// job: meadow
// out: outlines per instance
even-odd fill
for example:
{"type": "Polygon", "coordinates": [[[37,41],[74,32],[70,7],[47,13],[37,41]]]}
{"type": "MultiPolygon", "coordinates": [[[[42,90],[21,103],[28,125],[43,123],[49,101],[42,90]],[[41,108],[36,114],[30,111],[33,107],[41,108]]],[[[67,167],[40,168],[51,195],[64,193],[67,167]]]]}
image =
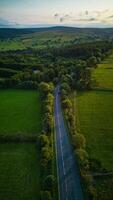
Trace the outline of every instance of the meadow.
{"type": "MultiPolygon", "coordinates": [[[[112,107],[113,98],[113,54],[107,56],[101,63],[97,65],[97,68],[92,70],[92,77],[95,81],[95,85],[93,87],[92,91],[80,92],[77,93],[76,100],[76,118],[77,128],[78,132],[80,132],[85,135],[86,141],[86,149],[88,153],[89,157],[89,159],[93,161],[92,162],[97,162],[101,164],[96,168],[97,172],[101,171],[101,169],[102,169],[109,172],[110,170],[112,173],[113,167],[113,121],[112,123],[113,115],[113,105],[112,107]]],[[[112,200],[113,193],[112,190],[113,179],[109,176],[107,177],[102,177],[95,179],[95,185],[97,192],[97,199],[112,200]]],[[[92,164],[95,165],[94,163],[92,164]]]]}
{"type": "Polygon", "coordinates": [[[112,54],[106,58],[101,64],[98,64],[97,68],[93,70],[92,77],[93,75],[93,77],[96,81],[96,86],[94,87],[101,89],[106,89],[113,90],[113,54],[112,54]]]}
{"type": "Polygon", "coordinates": [[[84,92],[78,93],[76,101],[77,107],[76,105],[77,116],[76,114],[77,123],[77,127],[78,131],[85,135],[87,143],[87,150],[90,158],[95,159],[101,162],[102,167],[108,170],[108,171],[112,171],[113,167],[113,158],[112,154],[113,150],[113,121],[112,123],[113,115],[113,108],[112,104],[113,100],[113,93],[108,91],[106,92],[91,91],[89,92],[84,92]]]}
{"type": "Polygon", "coordinates": [[[21,90],[12,90],[8,89],[10,90],[0,90],[0,134],[11,135],[22,134],[26,135],[30,135],[40,133],[41,129],[41,109],[40,96],[38,92],[39,91],[21,90]]]}
{"type": "Polygon", "coordinates": [[[12,144],[0,144],[0,199],[3,200],[35,200],[39,199],[40,185],[39,178],[40,174],[38,160],[38,154],[37,147],[33,144],[16,144],[10,143],[12,144]]]}

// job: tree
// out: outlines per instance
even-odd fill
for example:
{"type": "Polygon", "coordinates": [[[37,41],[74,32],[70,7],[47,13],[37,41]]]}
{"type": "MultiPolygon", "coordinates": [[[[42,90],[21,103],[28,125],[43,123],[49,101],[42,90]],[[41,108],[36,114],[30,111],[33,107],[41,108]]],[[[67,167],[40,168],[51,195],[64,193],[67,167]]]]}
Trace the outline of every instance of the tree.
{"type": "Polygon", "coordinates": [[[42,158],[47,160],[48,163],[52,158],[52,152],[49,146],[46,146],[41,149],[41,154],[42,158]]]}
{"type": "Polygon", "coordinates": [[[87,152],[83,149],[79,149],[75,151],[76,157],[77,155],[78,162],[80,166],[81,169],[88,169],[89,167],[88,156],[87,152]]]}
{"type": "Polygon", "coordinates": [[[50,175],[46,177],[44,181],[44,187],[45,189],[53,192],[54,189],[56,185],[56,180],[54,176],[52,175],[50,175]]]}
{"type": "Polygon", "coordinates": [[[65,110],[66,109],[71,109],[72,107],[72,105],[71,101],[67,98],[64,100],[63,100],[62,104],[65,110]]]}
{"type": "Polygon", "coordinates": [[[45,82],[41,82],[39,86],[40,89],[43,94],[46,95],[49,93],[51,93],[53,91],[53,87],[54,88],[52,83],[49,83],[49,84],[45,82]]]}
{"type": "Polygon", "coordinates": [[[39,137],[39,144],[40,148],[45,147],[43,146],[48,146],[49,145],[49,141],[47,136],[45,134],[41,134],[39,137]]]}
{"type": "Polygon", "coordinates": [[[41,82],[39,86],[40,89],[42,93],[44,93],[46,95],[50,92],[50,88],[48,83],[42,82],[41,82]]]}
{"type": "Polygon", "coordinates": [[[45,115],[44,122],[44,126],[45,130],[47,133],[51,133],[51,132],[53,125],[53,117],[50,113],[46,113],[45,115]]]}
{"type": "Polygon", "coordinates": [[[84,136],[85,135],[80,134],[76,134],[72,136],[72,141],[73,145],[76,149],[85,148],[86,144],[86,140],[84,136]]]}
{"type": "Polygon", "coordinates": [[[94,56],[93,56],[89,58],[87,62],[88,67],[96,67],[97,61],[96,57],[94,56]]]}
{"type": "Polygon", "coordinates": [[[71,89],[68,83],[64,82],[61,84],[61,92],[63,90],[67,91],[68,94],[71,90],[71,89]]]}
{"type": "Polygon", "coordinates": [[[50,191],[41,191],[41,200],[52,200],[52,197],[50,191]]]}
{"type": "Polygon", "coordinates": [[[45,106],[45,113],[49,113],[52,114],[53,109],[49,104],[45,106]]]}

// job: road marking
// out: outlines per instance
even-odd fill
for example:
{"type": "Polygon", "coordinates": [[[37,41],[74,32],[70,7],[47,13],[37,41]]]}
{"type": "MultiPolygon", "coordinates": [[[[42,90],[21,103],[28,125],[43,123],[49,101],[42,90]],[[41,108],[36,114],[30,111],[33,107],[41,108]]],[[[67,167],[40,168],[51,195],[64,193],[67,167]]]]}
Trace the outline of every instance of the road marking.
{"type": "MultiPolygon", "coordinates": [[[[58,93],[56,96],[56,109],[57,117],[56,115],[58,122],[58,127],[60,135],[60,141],[61,153],[62,161],[63,167],[63,171],[65,177],[66,173],[64,162],[63,153],[62,140],[61,134],[60,123],[58,113],[58,102],[57,104],[58,98],[58,93]]],[[[65,179],[65,183],[66,193],[67,195],[67,190],[68,186],[67,188],[67,183],[65,179]]],[[[66,195],[66,200],[68,200],[67,196],[66,195]]]]}
{"type": "MultiPolygon", "coordinates": [[[[58,127],[60,135],[60,139],[61,153],[62,160],[63,166],[63,170],[65,176],[66,174],[66,172],[64,162],[63,153],[62,142],[61,131],[60,127],[60,123],[58,115],[57,115],[58,123],[58,127]]],[[[58,104],[56,104],[57,106],[56,105],[57,110],[57,114],[58,114],[58,104]]],[[[57,97],[58,99],[58,94],[57,97]]]]}

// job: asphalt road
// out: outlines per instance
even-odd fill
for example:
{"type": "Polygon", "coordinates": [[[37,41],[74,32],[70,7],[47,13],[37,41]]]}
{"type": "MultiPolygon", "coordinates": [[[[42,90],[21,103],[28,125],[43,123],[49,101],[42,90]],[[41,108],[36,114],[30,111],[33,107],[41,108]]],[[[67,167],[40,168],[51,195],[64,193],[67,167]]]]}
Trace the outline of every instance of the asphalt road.
{"type": "Polygon", "coordinates": [[[74,154],[73,155],[72,147],[70,143],[67,130],[65,126],[64,119],[62,114],[60,101],[59,88],[56,88],[55,93],[55,126],[56,144],[57,165],[59,192],[59,200],[83,200],[83,195],[80,183],[80,179],[74,154]]]}

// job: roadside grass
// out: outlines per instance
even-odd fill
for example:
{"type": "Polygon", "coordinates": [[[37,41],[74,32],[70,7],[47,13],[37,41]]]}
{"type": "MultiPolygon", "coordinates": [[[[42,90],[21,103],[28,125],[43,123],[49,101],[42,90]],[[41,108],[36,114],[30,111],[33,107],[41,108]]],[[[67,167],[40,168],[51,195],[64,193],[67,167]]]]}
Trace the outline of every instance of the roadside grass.
{"type": "Polygon", "coordinates": [[[97,68],[93,70],[92,76],[96,81],[96,86],[94,87],[98,88],[107,89],[112,89],[113,91],[113,54],[112,54],[104,60],[100,65],[99,63],[97,68]]]}
{"type": "Polygon", "coordinates": [[[113,100],[113,93],[111,92],[101,92],[91,91],[89,92],[80,92],[77,94],[76,103],[76,114],[77,128],[81,133],[85,135],[86,138],[87,150],[89,154],[90,158],[92,158],[100,161],[102,165],[102,167],[107,169],[108,171],[112,171],[113,169],[113,120],[113,104],[112,106],[113,100]]]}
{"type": "Polygon", "coordinates": [[[0,144],[0,199],[3,200],[35,200],[39,199],[40,183],[39,178],[40,174],[38,160],[38,152],[36,147],[35,144],[15,144],[11,143],[13,144],[0,144]]]}
{"type": "Polygon", "coordinates": [[[42,116],[41,113],[41,108],[40,95],[38,91],[14,90],[11,89],[7,90],[0,90],[0,134],[9,135],[15,135],[19,134],[30,135],[39,133],[41,130],[42,121],[41,123],[42,116]]]}

